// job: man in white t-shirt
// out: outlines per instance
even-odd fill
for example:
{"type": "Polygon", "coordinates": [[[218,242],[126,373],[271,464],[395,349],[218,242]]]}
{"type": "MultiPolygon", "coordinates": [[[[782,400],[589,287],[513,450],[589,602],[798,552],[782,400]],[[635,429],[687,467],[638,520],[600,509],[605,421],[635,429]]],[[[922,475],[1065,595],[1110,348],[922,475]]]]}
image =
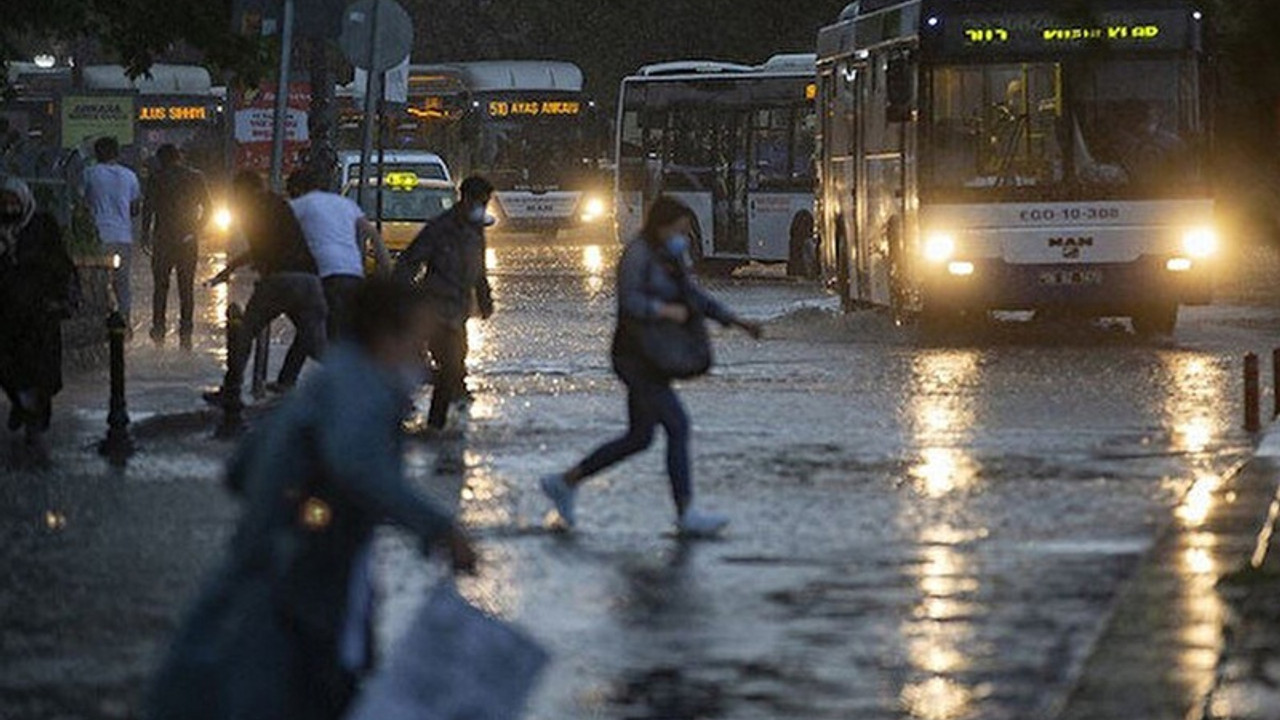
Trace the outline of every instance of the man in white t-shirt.
{"type": "Polygon", "coordinates": [[[114,137],[102,137],[95,142],[94,149],[97,164],[87,169],[84,176],[87,200],[106,254],[118,258],[111,280],[119,311],[131,328],[131,291],[130,276],[133,241],[133,217],[139,214],[142,196],[139,180],[134,171],[118,163],[119,145],[114,137]]]}
{"type": "MultiPolygon", "coordinates": [[[[324,179],[309,170],[298,170],[289,179],[290,194],[295,195],[290,204],[299,222],[321,278],[328,307],[327,336],[331,342],[343,337],[346,324],[346,316],[352,298],[363,282],[366,244],[371,245],[379,274],[389,274],[392,267],[391,258],[380,235],[358,204],[348,198],[324,189],[324,179]]],[[[302,350],[291,347],[286,357],[274,389],[286,390],[296,382],[306,358],[302,350]]]]}

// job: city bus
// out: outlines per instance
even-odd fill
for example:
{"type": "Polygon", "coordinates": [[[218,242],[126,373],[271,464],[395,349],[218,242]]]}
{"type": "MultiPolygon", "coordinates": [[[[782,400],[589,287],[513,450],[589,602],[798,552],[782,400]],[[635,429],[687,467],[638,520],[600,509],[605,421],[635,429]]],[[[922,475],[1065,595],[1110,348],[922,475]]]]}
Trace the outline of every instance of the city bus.
{"type": "MultiPolygon", "coordinates": [[[[603,147],[595,105],[585,94],[582,71],[568,62],[522,60],[465,62],[425,65],[413,64],[409,67],[406,105],[389,121],[387,147],[396,150],[426,150],[440,155],[458,179],[476,173],[486,176],[498,189],[490,212],[499,220],[495,229],[552,236],[562,230],[583,226],[604,228],[608,217],[607,177],[600,168],[603,147]]],[[[350,130],[357,129],[361,111],[350,104],[341,125],[350,130]]],[[[344,146],[357,147],[344,137],[344,146]]]]}
{"type": "Polygon", "coordinates": [[[1208,303],[1218,246],[1207,168],[1211,123],[1205,16],[1190,0],[1094,0],[1067,4],[1056,0],[971,0],[962,4],[937,0],[861,0],[819,33],[819,227],[823,272],[847,305],[883,305],[945,325],[994,310],[1025,310],[1090,317],[1129,317],[1140,334],[1169,334],[1175,329],[1179,305],[1208,303]]]}
{"type": "Polygon", "coordinates": [[[694,259],[702,263],[788,262],[796,272],[813,238],[816,67],[814,55],[778,55],[759,66],[699,61],[672,62],[646,66],[622,81],[616,130],[615,219],[619,239],[631,238],[640,228],[646,207],[659,195],[668,194],[684,201],[697,213],[699,238],[694,242],[694,259]]]}

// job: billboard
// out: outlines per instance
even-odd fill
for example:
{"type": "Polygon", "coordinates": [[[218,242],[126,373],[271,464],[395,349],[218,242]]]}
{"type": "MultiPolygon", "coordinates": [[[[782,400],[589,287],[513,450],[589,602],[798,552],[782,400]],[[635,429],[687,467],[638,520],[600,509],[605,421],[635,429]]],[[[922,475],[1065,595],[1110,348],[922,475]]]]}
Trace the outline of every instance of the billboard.
{"type": "Polygon", "coordinates": [[[61,135],[63,148],[75,148],[104,136],[114,137],[123,147],[134,142],[135,100],[134,95],[67,95],[61,99],[61,135]]]}
{"type": "MultiPolygon", "coordinates": [[[[236,91],[234,99],[234,125],[237,148],[235,165],[242,169],[252,169],[265,173],[269,172],[274,124],[274,111],[277,89],[273,83],[264,82],[260,87],[236,91]]],[[[310,87],[308,83],[292,83],[290,87],[285,123],[284,170],[286,174],[299,164],[299,156],[309,147],[308,112],[310,101],[310,87]]]]}

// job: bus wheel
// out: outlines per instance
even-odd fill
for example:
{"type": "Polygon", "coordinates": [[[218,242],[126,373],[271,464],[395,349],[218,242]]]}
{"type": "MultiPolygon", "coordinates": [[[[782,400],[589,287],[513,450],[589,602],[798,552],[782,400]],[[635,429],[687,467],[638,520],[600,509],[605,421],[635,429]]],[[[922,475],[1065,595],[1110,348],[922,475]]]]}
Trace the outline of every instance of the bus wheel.
{"type": "Polygon", "coordinates": [[[1174,302],[1143,307],[1133,313],[1131,319],[1135,333],[1145,337],[1173,335],[1176,327],[1179,308],[1174,302]]]}

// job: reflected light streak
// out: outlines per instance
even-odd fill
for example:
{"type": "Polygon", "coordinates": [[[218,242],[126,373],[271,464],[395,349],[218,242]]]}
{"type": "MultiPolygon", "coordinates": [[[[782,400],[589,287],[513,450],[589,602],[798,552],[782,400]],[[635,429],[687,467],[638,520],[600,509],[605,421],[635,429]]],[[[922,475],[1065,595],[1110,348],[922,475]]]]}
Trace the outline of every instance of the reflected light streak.
{"type": "Polygon", "coordinates": [[[1176,512],[1178,517],[1187,527],[1192,528],[1202,525],[1206,520],[1212,508],[1215,499],[1214,492],[1220,488],[1222,481],[1220,477],[1206,474],[1199,477],[1194,483],[1176,512]]]}
{"type": "MultiPolygon", "coordinates": [[[[465,481],[461,493],[460,519],[469,527],[495,527],[510,526],[515,520],[514,512],[508,497],[508,485],[495,475],[483,455],[468,449],[463,455],[465,481]]],[[[513,560],[505,549],[492,543],[484,549],[483,565],[484,573],[459,580],[459,588],[465,596],[484,610],[498,615],[509,616],[516,611],[521,598],[513,569],[513,560]]]]}
{"type": "Polygon", "coordinates": [[[971,689],[953,680],[938,676],[922,682],[909,684],[902,689],[902,703],[911,716],[923,720],[950,720],[968,716],[975,695],[971,689]]]}
{"type": "Polygon", "coordinates": [[[972,641],[972,624],[958,619],[964,615],[964,604],[953,596],[975,592],[978,588],[978,581],[969,571],[965,555],[954,544],[926,545],[922,550],[922,561],[917,582],[924,597],[914,613],[917,619],[906,626],[903,634],[909,637],[908,652],[912,668],[930,677],[903,686],[900,698],[902,705],[912,717],[924,720],[953,720],[971,715],[976,694],[972,688],[950,676],[968,669],[972,663],[965,650],[972,641]]]}
{"type": "Polygon", "coordinates": [[[1166,423],[1172,434],[1172,450],[1199,455],[1209,450],[1224,431],[1220,418],[1214,411],[1224,405],[1222,394],[1222,371],[1203,357],[1186,354],[1166,356],[1163,361],[1170,391],[1167,395],[1165,410],[1166,423]]]}
{"type": "Polygon", "coordinates": [[[473,371],[480,363],[482,357],[486,351],[487,335],[483,322],[475,318],[467,320],[466,326],[468,349],[468,355],[466,361],[466,365],[469,371],[473,371]]]}
{"type": "Polygon", "coordinates": [[[929,498],[940,498],[973,485],[977,475],[975,465],[968,455],[958,448],[925,448],[921,453],[920,463],[911,470],[912,474],[919,482],[920,490],[929,498]]]}
{"type": "Polygon", "coordinates": [[[486,270],[491,271],[498,269],[499,263],[498,254],[494,248],[486,248],[485,260],[486,270]]]}

